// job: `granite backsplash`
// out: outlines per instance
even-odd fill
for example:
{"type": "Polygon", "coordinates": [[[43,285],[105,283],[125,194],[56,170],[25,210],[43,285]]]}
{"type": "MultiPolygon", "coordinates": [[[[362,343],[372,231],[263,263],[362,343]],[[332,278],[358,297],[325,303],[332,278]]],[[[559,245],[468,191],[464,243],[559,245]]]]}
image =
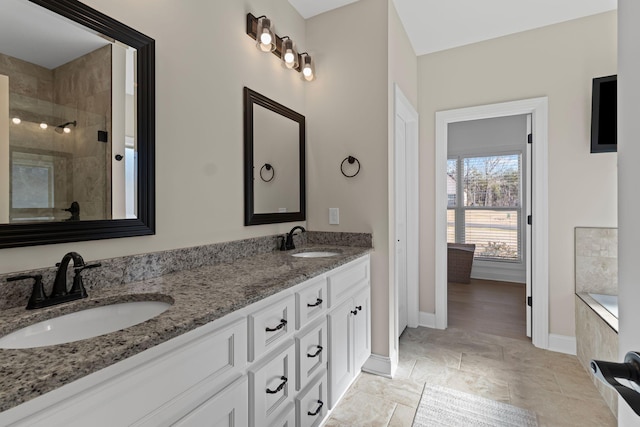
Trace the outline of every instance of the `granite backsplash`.
{"type": "MultiPolygon", "coordinates": [[[[89,292],[93,289],[121,286],[131,283],[154,278],[179,271],[195,269],[200,267],[232,262],[245,257],[253,256],[278,250],[280,246],[280,234],[178,249],[98,260],[84,259],[88,263],[101,263],[101,267],[83,272],[84,285],[89,292]]],[[[42,275],[46,293],[50,292],[56,273],[56,266],[51,266],[33,270],[0,274],[0,309],[8,309],[26,305],[32,290],[32,282],[28,280],[7,283],[6,278],[17,275],[42,275]]],[[[372,235],[367,233],[321,232],[310,231],[294,235],[294,244],[298,247],[317,245],[330,245],[372,248],[372,235]]],[[[71,265],[68,272],[70,277],[74,274],[71,265]]]]}

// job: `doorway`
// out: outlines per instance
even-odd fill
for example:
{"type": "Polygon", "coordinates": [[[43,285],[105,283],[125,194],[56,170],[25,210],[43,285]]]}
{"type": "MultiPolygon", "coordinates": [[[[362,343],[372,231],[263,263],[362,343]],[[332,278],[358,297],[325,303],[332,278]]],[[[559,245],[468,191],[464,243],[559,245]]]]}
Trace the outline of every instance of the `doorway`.
{"type": "Polygon", "coordinates": [[[449,123],[447,147],[447,220],[448,326],[483,331],[488,333],[524,339],[531,336],[530,317],[526,317],[526,291],[530,282],[527,276],[530,249],[526,231],[529,209],[530,157],[528,153],[528,136],[530,132],[530,115],[514,115],[449,123]]]}
{"type": "Polygon", "coordinates": [[[531,115],[532,141],[532,167],[531,210],[532,222],[530,244],[530,268],[527,273],[531,279],[531,334],[533,345],[542,348],[548,348],[549,337],[548,320],[548,251],[548,189],[547,166],[547,123],[548,99],[544,97],[539,98],[444,111],[436,113],[435,181],[436,189],[436,221],[435,280],[435,326],[440,329],[447,328],[447,241],[446,236],[447,214],[447,147],[449,124],[466,121],[518,115],[531,115]]]}

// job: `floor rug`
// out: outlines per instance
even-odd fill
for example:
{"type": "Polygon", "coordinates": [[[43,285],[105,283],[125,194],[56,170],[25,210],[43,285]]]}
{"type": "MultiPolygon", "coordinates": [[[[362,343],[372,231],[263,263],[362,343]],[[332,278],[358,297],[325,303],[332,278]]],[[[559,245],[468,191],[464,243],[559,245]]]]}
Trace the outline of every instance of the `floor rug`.
{"type": "Polygon", "coordinates": [[[431,427],[435,426],[450,427],[475,426],[498,427],[538,427],[537,418],[534,412],[474,395],[443,387],[425,385],[412,427],[431,427]]]}

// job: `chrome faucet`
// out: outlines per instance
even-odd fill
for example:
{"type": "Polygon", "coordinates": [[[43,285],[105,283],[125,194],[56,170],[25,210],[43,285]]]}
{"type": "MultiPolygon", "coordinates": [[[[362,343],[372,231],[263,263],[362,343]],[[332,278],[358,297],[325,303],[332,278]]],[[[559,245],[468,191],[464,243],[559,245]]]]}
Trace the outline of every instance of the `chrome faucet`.
{"type": "Polygon", "coordinates": [[[29,309],[41,308],[75,300],[85,298],[88,296],[82,280],[81,272],[86,269],[101,267],[100,263],[86,265],[81,255],[76,252],[70,252],[65,254],[60,263],[55,264],[58,267],[51,294],[47,297],[42,282],[42,275],[38,274],[34,275],[24,275],[7,278],[7,282],[28,279],[34,279],[32,293],[26,308],[29,309]],[[70,290],[67,283],[67,272],[69,264],[73,260],[75,273],[70,290]]]}
{"type": "Polygon", "coordinates": [[[290,250],[295,249],[295,246],[293,240],[293,236],[296,230],[301,230],[301,232],[306,232],[305,228],[301,226],[296,226],[291,229],[291,230],[286,236],[286,238],[283,246],[282,244],[280,250],[290,250]]]}

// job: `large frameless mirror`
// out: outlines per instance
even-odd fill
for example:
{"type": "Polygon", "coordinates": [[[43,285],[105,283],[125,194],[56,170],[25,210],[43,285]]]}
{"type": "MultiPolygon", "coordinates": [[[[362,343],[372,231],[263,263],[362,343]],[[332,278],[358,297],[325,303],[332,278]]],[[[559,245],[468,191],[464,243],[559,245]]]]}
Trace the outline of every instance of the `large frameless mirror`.
{"type": "Polygon", "coordinates": [[[0,4],[0,248],[153,234],[155,229],[154,200],[154,110],[154,40],[75,0],[3,0],[0,4]]]}

